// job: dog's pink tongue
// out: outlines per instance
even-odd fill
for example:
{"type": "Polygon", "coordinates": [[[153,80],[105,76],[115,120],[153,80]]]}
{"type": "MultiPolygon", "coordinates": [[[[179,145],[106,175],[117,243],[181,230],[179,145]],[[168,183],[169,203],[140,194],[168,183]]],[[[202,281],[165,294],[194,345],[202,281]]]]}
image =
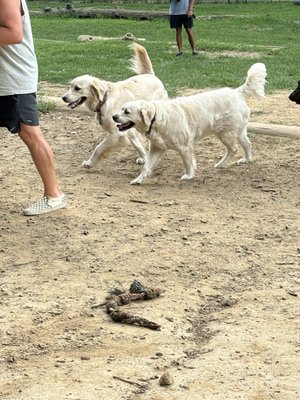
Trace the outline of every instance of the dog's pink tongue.
{"type": "Polygon", "coordinates": [[[72,109],[76,108],[77,104],[76,102],[71,102],[73,103],[69,103],[68,106],[68,107],[72,109]]]}

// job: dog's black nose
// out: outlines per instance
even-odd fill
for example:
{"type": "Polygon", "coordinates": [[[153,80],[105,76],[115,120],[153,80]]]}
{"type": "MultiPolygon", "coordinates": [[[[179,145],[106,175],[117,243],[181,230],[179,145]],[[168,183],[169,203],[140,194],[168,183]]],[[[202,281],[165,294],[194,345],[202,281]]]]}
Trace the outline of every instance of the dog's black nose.
{"type": "Polygon", "coordinates": [[[113,115],[112,118],[115,122],[118,122],[118,115],[116,114],[117,115],[113,115]]]}
{"type": "Polygon", "coordinates": [[[68,96],[63,96],[62,99],[64,102],[68,102],[67,97],[68,96]]]}

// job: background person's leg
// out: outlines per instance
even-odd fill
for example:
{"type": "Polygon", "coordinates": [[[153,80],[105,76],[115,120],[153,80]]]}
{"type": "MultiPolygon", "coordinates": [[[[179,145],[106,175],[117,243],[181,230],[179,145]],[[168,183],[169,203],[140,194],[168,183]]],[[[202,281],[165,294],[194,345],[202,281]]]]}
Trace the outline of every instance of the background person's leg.
{"type": "Polygon", "coordinates": [[[182,53],[182,27],[178,27],[180,28],[176,28],[176,41],[178,49],[178,51],[177,55],[181,55],[182,53]]]}
{"type": "Polygon", "coordinates": [[[189,42],[192,49],[193,54],[197,54],[196,50],[195,39],[194,33],[192,29],[193,28],[186,28],[186,30],[189,42]]]}

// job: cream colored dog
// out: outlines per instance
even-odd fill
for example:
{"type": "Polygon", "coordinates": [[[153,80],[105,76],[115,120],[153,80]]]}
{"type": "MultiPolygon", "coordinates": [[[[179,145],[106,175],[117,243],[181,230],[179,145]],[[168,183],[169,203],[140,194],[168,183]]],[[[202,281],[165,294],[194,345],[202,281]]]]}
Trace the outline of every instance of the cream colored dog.
{"type": "Polygon", "coordinates": [[[244,149],[245,157],[238,161],[239,164],[248,162],[252,160],[251,145],[247,135],[247,127],[250,111],[246,101],[247,97],[253,95],[259,98],[264,97],[264,89],[266,74],[266,66],[261,63],[255,63],[248,71],[246,82],[241,86],[235,89],[227,88],[205,92],[189,96],[166,100],[144,101],[135,101],[127,102],[123,105],[121,113],[113,115],[113,119],[117,124],[118,129],[123,132],[134,127],[141,132],[150,140],[150,149],[144,166],[139,176],[130,183],[139,185],[153,170],[166,150],[171,149],[175,150],[180,154],[186,170],[181,179],[190,179],[194,177],[196,169],[196,161],[194,155],[194,146],[199,140],[211,135],[215,134],[226,147],[227,153],[215,166],[219,168],[226,168],[228,162],[238,150],[239,145],[244,149]]]}
{"type": "Polygon", "coordinates": [[[155,75],[153,69],[151,61],[145,48],[135,42],[132,46],[135,54],[131,62],[132,66],[131,68],[137,75],[115,83],[106,81],[87,75],[79,76],[72,81],[69,90],[62,98],[72,110],[84,103],[90,111],[97,113],[97,118],[102,128],[108,135],[96,148],[88,160],[83,162],[83,166],[88,169],[94,167],[97,161],[107,157],[111,152],[119,150],[123,146],[130,143],[136,148],[139,154],[138,163],[143,163],[146,156],[146,152],[141,141],[141,137],[135,128],[128,130],[125,134],[121,134],[112,120],[112,115],[117,112],[126,101],[133,99],[144,99],[148,100],[161,99],[166,99],[168,96],[163,84],[155,75]]]}

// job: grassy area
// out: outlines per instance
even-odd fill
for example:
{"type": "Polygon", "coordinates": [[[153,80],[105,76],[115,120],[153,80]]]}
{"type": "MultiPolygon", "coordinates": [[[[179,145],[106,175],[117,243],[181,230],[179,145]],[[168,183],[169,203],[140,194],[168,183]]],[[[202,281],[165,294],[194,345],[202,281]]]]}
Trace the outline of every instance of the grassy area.
{"type": "MultiPolygon", "coordinates": [[[[146,47],[152,60],[155,71],[165,84],[172,97],[182,88],[196,88],[228,86],[236,86],[243,82],[248,69],[254,62],[265,62],[268,72],[268,80],[267,91],[293,88],[299,77],[299,58],[296,54],[300,55],[299,32],[300,19],[297,7],[292,3],[239,3],[237,4],[196,4],[195,13],[198,17],[195,22],[194,29],[200,54],[198,57],[192,57],[185,32],[183,32],[185,55],[179,59],[175,57],[176,49],[175,32],[171,30],[167,19],[148,20],[116,19],[103,18],[91,19],[76,19],[68,17],[54,17],[46,16],[32,17],[32,24],[40,70],[40,79],[55,83],[66,84],[76,76],[87,73],[103,79],[113,81],[126,78],[131,75],[128,61],[132,54],[128,47],[128,41],[109,41],[78,43],[77,36],[84,34],[111,37],[119,37],[130,31],[135,37],[147,39],[142,44],[146,47]]],[[[167,10],[168,4],[159,5],[135,3],[133,8],[167,10]]],[[[98,7],[111,7],[113,5],[94,1],[93,3],[85,2],[80,5],[98,7]]],[[[29,9],[37,9],[43,2],[29,1],[29,9]]],[[[121,7],[130,8],[132,4],[125,3],[121,7]]],[[[66,4],[59,2],[50,2],[51,7],[55,4],[66,4]]]]}

